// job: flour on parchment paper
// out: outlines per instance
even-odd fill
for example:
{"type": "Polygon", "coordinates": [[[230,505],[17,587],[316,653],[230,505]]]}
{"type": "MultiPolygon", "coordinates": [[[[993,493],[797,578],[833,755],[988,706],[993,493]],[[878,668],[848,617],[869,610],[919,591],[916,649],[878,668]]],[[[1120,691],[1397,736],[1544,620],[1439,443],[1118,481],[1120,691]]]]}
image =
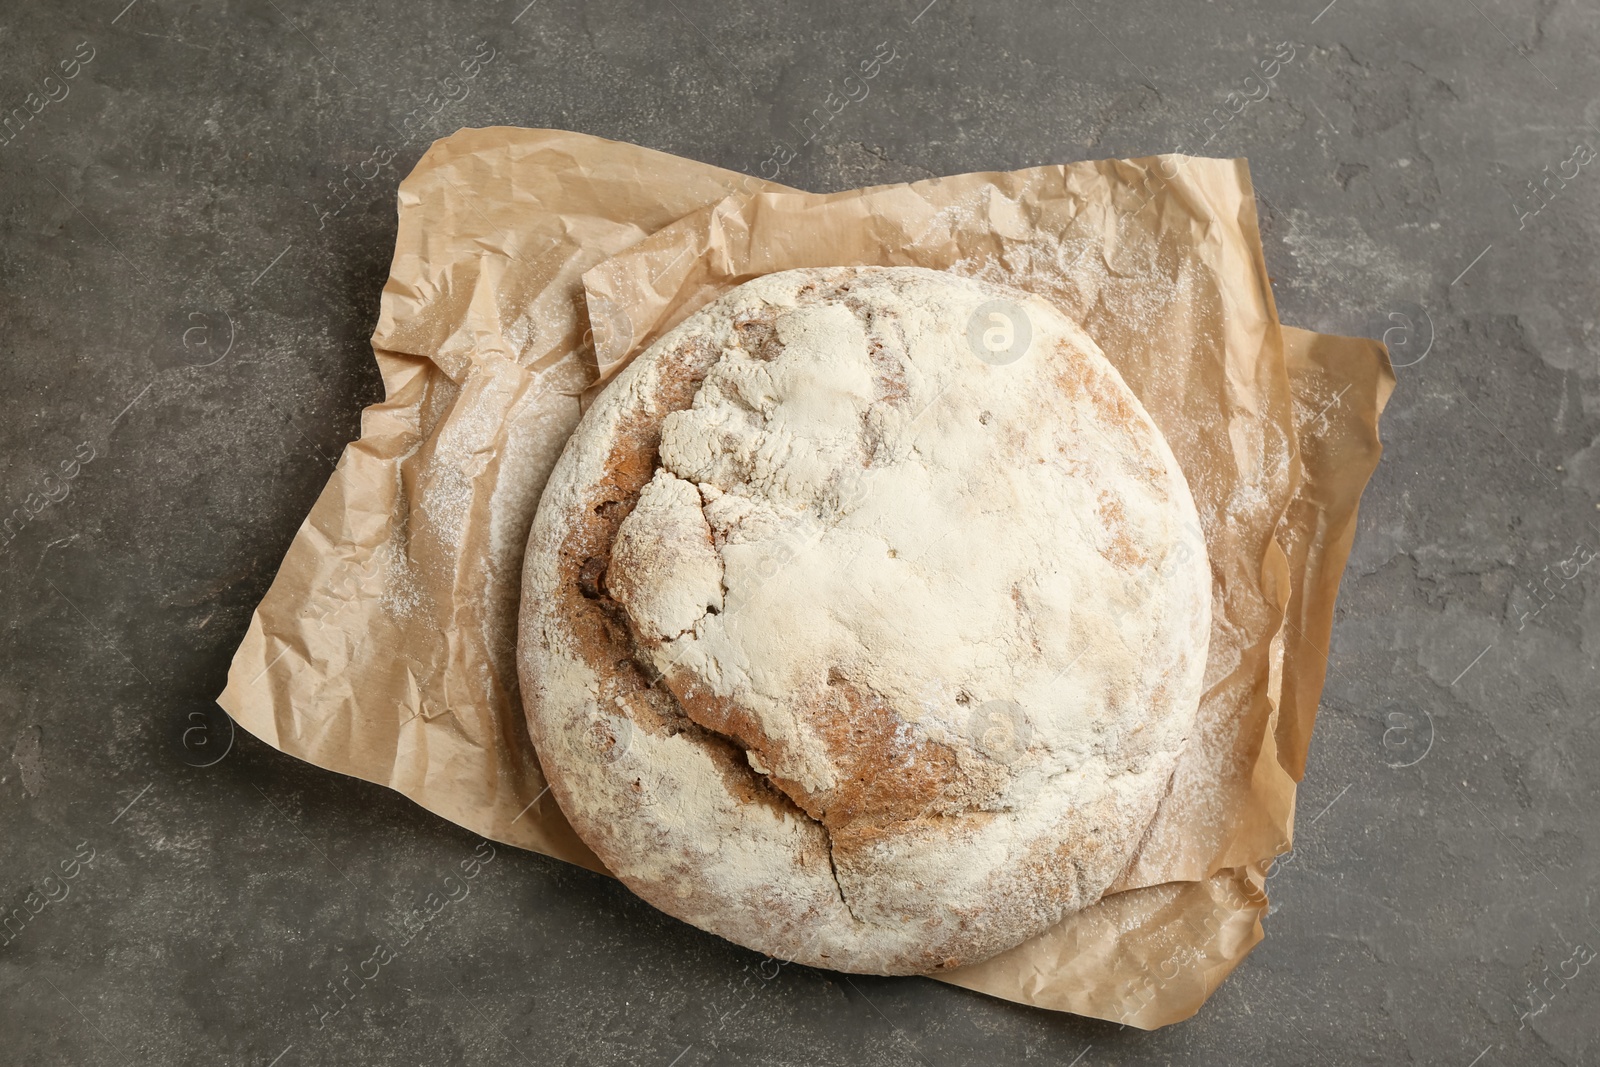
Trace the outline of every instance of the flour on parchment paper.
{"type": "MultiPolygon", "coordinates": [[[[424,426],[411,450],[395,465],[395,503],[405,512],[390,524],[391,540],[383,549],[384,583],[380,603],[391,618],[403,626],[428,626],[448,635],[443,654],[460,663],[454,677],[466,679],[475,693],[416,692],[419,707],[402,710],[431,716],[446,707],[491,709],[514,697],[515,677],[502,669],[514,663],[520,570],[527,534],[549,469],[578,419],[578,400],[557,391],[558,384],[492,351],[477,352],[475,373],[460,387],[448,379],[436,380],[421,413],[424,426]],[[424,550],[412,550],[418,538],[428,543],[424,550]],[[531,409],[545,412],[539,419],[526,417],[531,409]],[[415,493],[406,492],[406,480],[414,482],[415,493]],[[468,534],[473,528],[484,532],[475,539],[468,534]]],[[[443,677],[438,664],[411,667],[425,678],[443,677]]]]}

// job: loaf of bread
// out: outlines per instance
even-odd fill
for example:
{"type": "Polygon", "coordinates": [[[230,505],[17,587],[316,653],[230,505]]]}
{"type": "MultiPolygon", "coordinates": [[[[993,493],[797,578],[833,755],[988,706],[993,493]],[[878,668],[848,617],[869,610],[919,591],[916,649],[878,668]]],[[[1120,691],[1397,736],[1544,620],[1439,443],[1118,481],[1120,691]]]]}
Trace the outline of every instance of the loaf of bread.
{"type": "Polygon", "coordinates": [[[703,929],[781,959],[859,973],[926,973],[981,961],[1036,934],[1100,897],[1132,856],[1166,789],[1201,696],[1210,620],[1211,575],[1188,485],[1161,433],[1094,341],[1052,305],[1019,291],[920,268],[818,268],[770,274],[734,289],[656,341],[596,398],[552,473],[533,526],[525,561],[519,655],[522,692],[533,742],[554,796],[580,836],[632,890],[655,906],[703,929]]]}

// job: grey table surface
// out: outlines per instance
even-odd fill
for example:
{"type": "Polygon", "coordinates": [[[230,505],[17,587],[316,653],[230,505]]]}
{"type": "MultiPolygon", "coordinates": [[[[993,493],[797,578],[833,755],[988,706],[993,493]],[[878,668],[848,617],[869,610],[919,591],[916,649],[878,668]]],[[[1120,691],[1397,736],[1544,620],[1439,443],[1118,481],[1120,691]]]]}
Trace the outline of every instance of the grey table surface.
{"type": "Polygon", "coordinates": [[[7,0],[0,10],[0,501],[12,521],[0,557],[0,906],[11,919],[0,948],[0,1062],[24,1064],[634,1064],[1283,1063],[1574,1064],[1600,1061],[1595,844],[1600,568],[1584,569],[1600,539],[1600,337],[1596,337],[1599,78],[1600,11],[1566,0],[1287,3],[909,0],[738,5],[727,0],[308,3],[304,0],[7,0]],[[1180,150],[1250,159],[1281,317],[1316,331],[1384,335],[1402,367],[1337,613],[1329,676],[1301,798],[1296,851],[1272,872],[1267,937],[1192,1020],[1153,1033],[1017,1006],[922,979],[853,978],[791,966],[766,979],[756,956],[658,914],[609,879],[502,847],[478,880],[334,1017],[319,1017],[328,986],[370,958],[377,932],[419,906],[479,843],[391,792],[286,758],[208,712],[254,605],[380,384],[368,346],[395,233],[395,186],[433,138],[470,125],[554,126],[609,136],[750,172],[882,41],[899,53],[871,89],[800,149],[784,180],[819,191],[983,169],[1180,150]],[[336,216],[329,187],[382,148],[395,156],[336,216]],[[1247,80],[1283,41],[1294,49],[1269,84],[1247,80]],[[494,55],[468,84],[443,81],[486,45],[494,55]]]}

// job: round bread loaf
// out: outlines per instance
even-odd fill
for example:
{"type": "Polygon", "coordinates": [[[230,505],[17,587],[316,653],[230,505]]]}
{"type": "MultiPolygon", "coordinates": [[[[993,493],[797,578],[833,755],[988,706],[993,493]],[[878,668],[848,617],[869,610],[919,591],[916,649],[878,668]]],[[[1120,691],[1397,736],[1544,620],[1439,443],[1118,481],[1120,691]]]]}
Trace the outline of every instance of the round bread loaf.
{"type": "Polygon", "coordinates": [[[519,661],[530,732],[552,792],[579,835],[628,887],[661,910],[752,949],[809,965],[880,974],[931,972],[980,961],[1023,941],[1100,897],[1131,857],[1165,790],[1199,703],[1209,633],[1210,573],[1189,488],[1161,433],[1093,341],[1053,306],[1025,293],[918,267],[786,270],[739,286],[659,339],[597,397],[553,471],[532,528],[524,569],[519,661]]]}

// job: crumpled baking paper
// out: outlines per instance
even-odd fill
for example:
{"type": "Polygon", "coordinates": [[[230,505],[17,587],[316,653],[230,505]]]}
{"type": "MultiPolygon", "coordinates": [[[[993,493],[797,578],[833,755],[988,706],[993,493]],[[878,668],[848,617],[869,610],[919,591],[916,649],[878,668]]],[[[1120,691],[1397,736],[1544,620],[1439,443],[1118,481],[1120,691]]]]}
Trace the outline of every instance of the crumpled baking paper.
{"type": "Polygon", "coordinates": [[[487,837],[604,871],[547,794],[518,700],[514,656],[523,545],[544,483],[585,401],[660,334],[734,285],[777,269],[858,264],[919,265],[1012,285],[1052,300],[1084,325],[1160,425],[1192,486],[1213,571],[1213,629],[1199,725],[1137,856],[1103,900],[996,958],[939,979],[1014,1001],[1152,1028],[1189,1017],[1263,935],[1266,866],[1291,844],[1296,779],[1302,774],[1324,673],[1335,595],[1354,532],[1357,500],[1380,455],[1376,422],[1395,382],[1382,344],[1281,327],[1268,283],[1246,162],[1166,155],[966,175],[819,196],[631,145],[560,130],[466,129],[434,144],[400,186],[397,245],[372,345],[387,388],[301,528],[235,656],[220,702],[239,724],[287,754],[396,789],[435,813],[487,837]]]}

